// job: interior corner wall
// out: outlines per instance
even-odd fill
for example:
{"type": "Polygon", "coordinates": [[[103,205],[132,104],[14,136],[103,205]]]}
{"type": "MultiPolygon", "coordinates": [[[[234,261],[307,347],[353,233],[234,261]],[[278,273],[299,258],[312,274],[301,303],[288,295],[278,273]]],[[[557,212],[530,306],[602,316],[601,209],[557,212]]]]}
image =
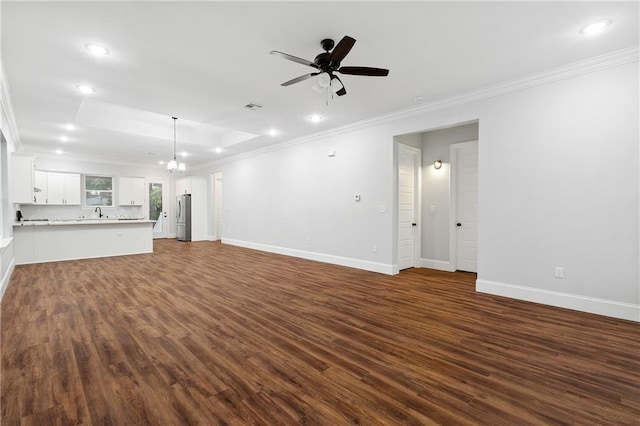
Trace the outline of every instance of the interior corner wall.
{"type": "Polygon", "coordinates": [[[628,319],[640,320],[639,265],[639,241],[638,62],[632,62],[481,100],[437,110],[419,111],[287,145],[273,150],[221,163],[213,169],[202,170],[203,175],[216,171],[224,172],[223,242],[389,273],[396,261],[394,231],[394,160],[394,137],[479,120],[478,290],[485,292],[628,319]],[[554,278],[554,267],[564,266],[565,278],[554,278]],[[361,202],[354,201],[355,194],[361,194],[361,202]],[[330,150],[336,150],[335,158],[327,155],[330,150]]]}
{"type": "MultiPolygon", "coordinates": [[[[438,264],[446,264],[450,263],[449,254],[451,223],[449,215],[451,202],[450,175],[450,148],[451,144],[478,140],[478,123],[474,122],[457,126],[421,133],[422,165],[422,192],[421,201],[422,205],[421,232],[421,253],[422,263],[434,261],[438,264]],[[443,165],[439,170],[434,169],[433,162],[437,160],[442,161],[443,165]]],[[[455,269],[454,265],[450,265],[449,270],[455,269]]]]}

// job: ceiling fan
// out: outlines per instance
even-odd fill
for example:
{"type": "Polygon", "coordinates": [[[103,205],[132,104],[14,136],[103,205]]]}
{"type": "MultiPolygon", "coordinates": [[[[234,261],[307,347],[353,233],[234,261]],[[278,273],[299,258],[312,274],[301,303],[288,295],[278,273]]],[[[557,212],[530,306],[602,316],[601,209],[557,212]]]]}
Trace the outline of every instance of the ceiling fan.
{"type": "Polygon", "coordinates": [[[321,41],[321,45],[324,51],[316,56],[313,61],[306,60],[289,54],[274,50],[270,52],[273,55],[295,62],[315,68],[316,72],[309,73],[285,82],[280,86],[288,86],[308,79],[315,76],[319,76],[319,82],[322,87],[328,87],[333,85],[336,79],[341,87],[334,92],[339,96],[343,96],[347,93],[344,85],[340,79],[335,73],[339,73],[347,75],[376,76],[386,76],[390,73],[388,69],[357,66],[341,66],[342,61],[350,51],[356,42],[354,38],[345,35],[335,47],[333,39],[325,39],[321,41]]]}

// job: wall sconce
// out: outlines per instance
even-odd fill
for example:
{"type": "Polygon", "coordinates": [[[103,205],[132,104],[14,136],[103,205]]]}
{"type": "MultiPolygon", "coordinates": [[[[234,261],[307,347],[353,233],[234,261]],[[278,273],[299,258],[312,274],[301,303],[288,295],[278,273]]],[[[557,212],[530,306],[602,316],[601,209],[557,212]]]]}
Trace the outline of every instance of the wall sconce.
{"type": "Polygon", "coordinates": [[[442,162],[441,160],[437,160],[433,162],[433,165],[436,170],[440,169],[442,166],[442,162]]]}

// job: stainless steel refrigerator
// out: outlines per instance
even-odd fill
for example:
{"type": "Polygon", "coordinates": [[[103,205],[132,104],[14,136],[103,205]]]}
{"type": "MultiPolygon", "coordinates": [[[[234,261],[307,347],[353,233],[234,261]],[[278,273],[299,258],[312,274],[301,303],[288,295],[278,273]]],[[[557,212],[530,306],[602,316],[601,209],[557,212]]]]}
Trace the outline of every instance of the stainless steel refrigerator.
{"type": "Polygon", "coordinates": [[[191,194],[183,194],[178,197],[176,214],[177,220],[177,241],[191,241],[191,194]]]}

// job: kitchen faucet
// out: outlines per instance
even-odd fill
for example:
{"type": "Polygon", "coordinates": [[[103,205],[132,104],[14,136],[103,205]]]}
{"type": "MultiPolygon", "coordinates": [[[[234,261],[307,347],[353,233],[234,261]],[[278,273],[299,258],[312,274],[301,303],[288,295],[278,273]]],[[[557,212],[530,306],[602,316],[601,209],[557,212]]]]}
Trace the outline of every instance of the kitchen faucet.
{"type": "Polygon", "coordinates": [[[101,207],[95,207],[97,208],[93,211],[99,213],[99,218],[102,218],[103,216],[102,212],[101,211],[101,207]]]}

